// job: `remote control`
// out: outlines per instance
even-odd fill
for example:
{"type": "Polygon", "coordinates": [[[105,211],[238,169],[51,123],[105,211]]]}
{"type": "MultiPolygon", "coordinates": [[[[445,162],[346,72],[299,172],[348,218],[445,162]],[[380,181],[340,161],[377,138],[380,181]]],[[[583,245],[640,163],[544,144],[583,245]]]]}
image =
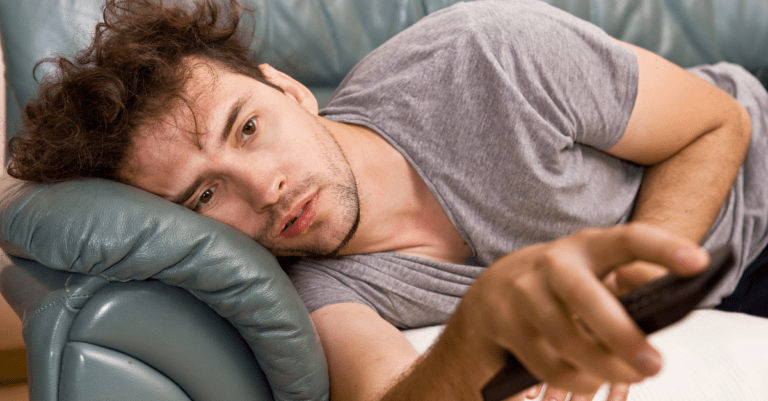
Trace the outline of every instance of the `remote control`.
{"type": "MultiPolygon", "coordinates": [[[[734,260],[730,247],[724,247],[711,253],[711,264],[705,271],[695,276],[681,277],[670,274],[641,286],[619,298],[627,312],[645,333],[649,334],[678,322],[694,309],[724,277],[734,264],[734,260]]],[[[532,374],[509,352],[506,364],[484,387],[482,393],[484,401],[501,401],[541,382],[532,374]]]]}

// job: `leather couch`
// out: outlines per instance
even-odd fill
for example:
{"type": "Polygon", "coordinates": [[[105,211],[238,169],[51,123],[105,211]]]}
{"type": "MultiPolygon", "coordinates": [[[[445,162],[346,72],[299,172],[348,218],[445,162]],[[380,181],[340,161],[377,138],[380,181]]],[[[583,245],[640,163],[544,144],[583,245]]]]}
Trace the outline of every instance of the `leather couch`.
{"type": "MultiPolygon", "coordinates": [[[[328,398],[328,379],[323,352],[308,316],[285,274],[268,251],[236,231],[138,190],[103,180],[83,180],[53,185],[39,185],[14,181],[3,172],[0,184],[0,291],[23,321],[23,334],[27,348],[30,399],[35,400],[274,400],[320,400],[328,398]]],[[[257,10],[255,47],[264,61],[289,73],[310,87],[323,105],[349,69],[366,53],[428,13],[457,2],[453,0],[245,0],[257,10]]],[[[648,48],[681,65],[686,66],[728,60],[753,69],[768,64],[768,2],[758,0],[546,0],[600,26],[615,37],[648,48]]],[[[36,85],[31,69],[38,59],[57,53],[73,53],[86,43],[100,14],[100,0],[15,0],[0,3],[0,21],[5,68],[5,115],[2,121],[8,139],[18,130],[20,105],[33,95],[36,85]]],[[[7,151],[0,152],[7,164],[7,151]]]]}

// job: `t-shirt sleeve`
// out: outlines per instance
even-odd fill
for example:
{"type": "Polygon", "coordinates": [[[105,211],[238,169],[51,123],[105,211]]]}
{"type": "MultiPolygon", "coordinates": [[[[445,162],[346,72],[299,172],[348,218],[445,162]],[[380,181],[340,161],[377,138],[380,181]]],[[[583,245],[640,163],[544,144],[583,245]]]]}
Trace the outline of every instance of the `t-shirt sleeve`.
{"type": "Polygon", "coordinates": [[[354,280],[327,268],[322,264],[318,264],[308,260],[301,260],[286,269],[287,273],[309,313],[313,312],[325,306],[340,303],[359,303],[375,309],[363,296],[348,285],[345,280],[354,280]]]}
{"type": "MultiPolygon", "coordinates": [[[[460,119],[476,124],[498,118],[498,113],[504,113],[517,123],[505,132],[491,131],[495,134],[508,135],[515,142],[531,141],[535,145],[566,147],[573,141],[604,150],[614,145],[623,135],[636,98],[638,75],[637,60],[632,50],[610,38],[602,29],[541,1],[498,1],[489,0],[455,5],[431,14],[381,47],[355,67],[329,104],[328,113],[367,115],[375,122],[377,111],[365,111],[366,100],[376,98],[383,113],[391,113],[388,108],[401,108],[409,111],[399,112],[405,122],[426,120],[418,115],[440,107],[456,110],[455,117],[444,124],[461,124],[460,119]],[[381,102],[381,92],[391,96],[388,102],[381,102]],[[474,115],[463,115],[461,110],[473,110],[474,115]],[[483,104],[487,111],[477,115],[483,104]],[[343,104],[347,109],[334,107],[343,104]]],[[[441,122],[429,121],[430,127],[439,127],[441,122]]]]}
{"type": "Polygon", "coordinates": [[[452,313],[462,296],[484,268],[478,266],[447,263],[389,252],[347,256],[329,259],[302,259],[286,270],[310,313],[330,304],[353,302],[371,307],[385,320],[401,329],[427,326],[444,323],[452,313]]]}
{"type": "Polygon", "coordinates": [[[638,76],[637,60],[633,51],[611,38],[600,28],[540,1],[535,1],[527,7],[514,6],[512,2],[498,2],[504,11],[492,12],[493,6],[485,9],[486,16],[477,15],[475,21],[486,21],[477,25],[480,37],[493,52],[494,60],[504,70],[500,77],[507,80],[506,85],[499,85],[509,99],[517,100],[523,118],[539,115],[542,125],[553,125],[554,130],[545,132],[557,132],[580,143],[604,150],[614,145],[623,135],[636,99],[638,76]],[[526,113],[524,108],[529,108],[536,113],[526,113]]]}

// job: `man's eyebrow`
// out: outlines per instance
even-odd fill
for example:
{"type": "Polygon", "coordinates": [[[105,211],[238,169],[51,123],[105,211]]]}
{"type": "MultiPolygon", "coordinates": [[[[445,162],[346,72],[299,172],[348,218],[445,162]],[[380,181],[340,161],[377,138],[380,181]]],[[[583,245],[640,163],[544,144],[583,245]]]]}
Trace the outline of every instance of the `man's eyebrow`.
{"type": "Polygon", "coordinates": [[[174,198],[170,199],[170,201],[177,204],[182,205],[190,198],[192,197],[197,190],[202,184],[205,178],[204,176],[198,176],[195,181],[180,194],[174,198]]]}
{"type": "Polygon", "coordinates": [[[231,107],[227,118],[226,123],[219,137],[222,145],[226,142],[232,130],[233,126],[244,106],[250,99],[250,93],[246,93],[239,98],[231,107]]]}
{"type": "MultiPolygon", "coordinates": [[[[252,98],[248,92],[239,98],[230,108],[225,125],[219,136],[221,145],[225,144],[232,130],[233,126],[241,112],[245,104],[252,98]]],[[[181,193],[169,200],[172,202],[181,205],[194,195],[194,194],[202,184],[205,178],[202,176],[196,178],[194,182],[181,193]]]]}

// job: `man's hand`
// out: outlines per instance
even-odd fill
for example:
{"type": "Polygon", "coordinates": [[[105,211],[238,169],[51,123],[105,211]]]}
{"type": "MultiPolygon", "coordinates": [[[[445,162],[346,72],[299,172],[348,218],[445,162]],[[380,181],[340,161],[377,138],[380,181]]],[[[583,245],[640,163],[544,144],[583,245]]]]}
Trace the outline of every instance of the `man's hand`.
{"type": "MultiPolygon", "coordinates": [[[[661,358],[601,279],[615,268],[637,261],[651,262],[680,275],[694,274],[706,267],[710,258],[697,244],[653,226],[637,223],[609,228],[585,230],[557,241],[525,248],[506,256],[488,268],[468,291],[440,337],[427,354],[420,358],[402,334],[369,308],[358,304],[334,304],[313,312],[312,316],[325,349],[330,371],[332,400],[481,400],[480,390],[503,365],[508,349],[536,376],[552,385],[552,394],[558,389],[575,392],[578,396],[589,397],[605,382],[616,383],[611,394],[621,400],[626,398],[626,384],[639,381],[658,372],[661,367],[661,358]]],[[[515,397],[523,400],[524,393],[515,397]]]]}
{"type": "Polygon", "coordinates": [[[564,389],[580,394],[592,394],[604,383],[634,383],[656,374],[661,369],[661,356],[648,342],[609,289],[600,280],[615,268],[640,260],[662,266],[677,274],[691,275],[706,267],[709,259],[705,251],[694,243],[649,225],[634,223],[606,229],[590,229],[554,242],[532,246],[506,256],[490,267],[469,290],[446,331],[453,326],[459,327],[457,347],[462,340],[490,365],[502,367],[505,350],[510,350],[535,375],[555,388],[564,389]]]}
{"type": "MultiPolygon", "coordinates": [[[[615,296],[619,297],[649,282],[659,278],[669,273],[667,269],[658,265],[641,261],[637,261],[620,267],[609,273],[603,278],[603,282],[606,286],[615,296]]],[[[611,383],[606,401],[627,401],[630,387],[628,383],[611,383]]],[[[570,393],[547,385],[542,400],[553,401],[566,401],[570,393]]],[[[536,399],[544,388],[542,383],[526,391],[525,399],[536,399]]],[[[592,401],[597,393],[587,394],[571,394],[570,401],[592,401]]]]}

